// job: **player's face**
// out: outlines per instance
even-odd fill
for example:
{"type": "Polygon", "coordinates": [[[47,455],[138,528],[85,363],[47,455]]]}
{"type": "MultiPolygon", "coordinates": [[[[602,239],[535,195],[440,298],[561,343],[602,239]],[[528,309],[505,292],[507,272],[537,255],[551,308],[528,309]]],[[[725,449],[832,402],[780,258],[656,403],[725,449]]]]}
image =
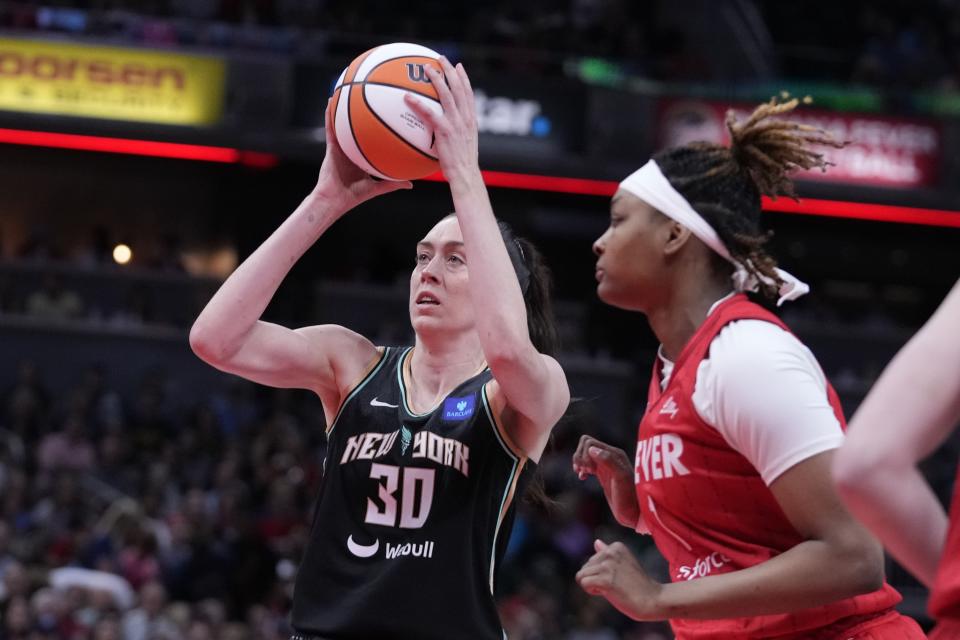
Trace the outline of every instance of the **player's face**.
{"type": "Polygon", "coordinates": [[[663,266],[658,245],[659,232],[667,219],[646,203],[629,193],[621,190],[615,194],[611,203],[609,226],[602,236],[595,241],[593,249],[598,258],[595,273],[598,284],[597,291],[598,297],[608,304],[630,310],[645,311],[663,280],[662,275],[663,266]]]}
{"type": "Polygon", "coordinates": [[[473,316],[468,287],[467,257],[459,224],[455,217],[448,217],[438,222],[416,246],[416,264],[411,276],[409,307],[411,321],[416,332],[433,329],[454,330],[465,330],[473,327],[473,316]]]}

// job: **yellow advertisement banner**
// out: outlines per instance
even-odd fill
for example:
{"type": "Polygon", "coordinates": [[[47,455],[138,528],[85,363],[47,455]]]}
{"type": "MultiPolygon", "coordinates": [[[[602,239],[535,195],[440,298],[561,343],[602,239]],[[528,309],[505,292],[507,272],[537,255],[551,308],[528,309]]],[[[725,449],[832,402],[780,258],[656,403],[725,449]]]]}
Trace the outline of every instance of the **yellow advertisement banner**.
{"type": "Polygon", "coordinates": [[[225,63],[217,58],[126,48],[0,38],[0,110],[100,118],[177,125],[211,125],[220,119],[223,107],[225,63]]]}

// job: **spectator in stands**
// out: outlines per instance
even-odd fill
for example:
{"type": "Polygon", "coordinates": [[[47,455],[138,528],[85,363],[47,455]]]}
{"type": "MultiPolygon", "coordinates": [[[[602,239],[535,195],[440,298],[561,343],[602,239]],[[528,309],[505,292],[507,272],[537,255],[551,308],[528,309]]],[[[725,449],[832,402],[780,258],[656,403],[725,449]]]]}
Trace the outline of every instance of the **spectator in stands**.
{"type": "Polygon", "coordinates": [[[61,277],[53,273],[48,273],[43,280],[42,288],[28,296],[26,304],[26,312],[30,315],[45,319],[77,319],[83,314],[83,301],[77,293],[64,287],[61,277]]]}
{"type": "Polygon", "coordinates": [[[17,253],[18,257],[27,261],[39,263],[47,263],[61,258],[61,252],[52,239],[50,231],[46,226],[40,225],[35,225],[30,230],[25,240],[19,247],[17,253]]]}
{"type": "Polygon", "coordinates": [[[33,623],[28,600],[24,595],[15,595],[6,602],[2,615],[3,623],[2,628],[4,640],[29,640],[33,627],[33,623]]]}
{"type": "Polygon", "coordinates": [[[0,602],[10,602],[19,596],[25,598],[30,594],[32,586],[26,567],[19,562],[15,561],[8,563],[2,577],[2,582],[0,582],[0,602]]]}
{"type": "Polygon", "coordinates": [[[123,634],[124,640],[178,640],[179,631],[174,623],[163,611],[167,603],[167,591],[159,581],[150,581],[140,587],[139,600],[138,606],[123,615],[123,634]]]}
{"type": "Polygon", "coordinates": [[[91,471],[96,463],[96,454],[94,446],[87,436],[83,416],[76,414],[70,414],[64,421],[62,429],[46,435],[41,441],[37,455],[37,463],[43,471],[71,470],[78,471],[91,471]]]}
{"type": "Polygon", "coordinates": [[[109,230],[104,225],[96,225],[90,231],[90,237],[86,245],[82,246],[74,257],[75,264],[86,269],[93,269],[115,264],[112,256],[113,244],[109,230]]]}
{"type": "Polygon", "coordinates": [[[112,609],[105,612],[96,620],[90,640],[128,640],[122,637],[122,630],[119,613],[112,609]]]}
{"type": "Polygon", "coordinates": [[[50,587],[44,587],[35,591],[30,600],[31,614],[37,631],[52,635],[58,633],[60,620],[64,612],[65,603],[61,592],[50,587]]]}
{"type": "Polygon", "coordinates": [[[17,380],[6,395],[2,427],[8,432],[3,448],[4,458],[11,462],[22,462],[26,454],[25,444],[35,442],[46,426],[49,395],[40,380],[36,364],[28,359],[19,363],[17,380]]]}

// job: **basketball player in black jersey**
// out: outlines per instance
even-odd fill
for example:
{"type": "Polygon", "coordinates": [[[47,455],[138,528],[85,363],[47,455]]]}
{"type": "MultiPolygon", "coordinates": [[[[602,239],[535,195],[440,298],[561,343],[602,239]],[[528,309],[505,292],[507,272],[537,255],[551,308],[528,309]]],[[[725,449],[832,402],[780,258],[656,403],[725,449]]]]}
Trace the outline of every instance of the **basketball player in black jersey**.
{"type": "Polygon", "coordinates": [[[291,330],[258,319],[293,264],[338,218],[363,201],[411,184],[374,181],[348,161],[338,146],[328,112],[326,154],[315,189],[290,216],[223,284],[193,325],[190,338],[193,351],[212,366],[266,385],[311,389],[320,396],[327,417],[329,443],[313,530],[295,584],[292,619],[296,637],[342,639],[503,639],[493,597],[494,579],[509,536],[516,501],[570,398],[563,370],[545,351],[541,334],[547,334],[545,271],[530,243],[519,242],[495,220],[478,166],[477,127],[473,93],[463,68],[441,59],[443,75],[428,66],[445,112],[437,117],[410,98],[407,103],[435,128],[437,153],[451,189],[456,215],[444,218],[418,243],[410,287],[409,311],[417,339],[411,348],[381,348],[343,326],[321,325],[291,330]]]}

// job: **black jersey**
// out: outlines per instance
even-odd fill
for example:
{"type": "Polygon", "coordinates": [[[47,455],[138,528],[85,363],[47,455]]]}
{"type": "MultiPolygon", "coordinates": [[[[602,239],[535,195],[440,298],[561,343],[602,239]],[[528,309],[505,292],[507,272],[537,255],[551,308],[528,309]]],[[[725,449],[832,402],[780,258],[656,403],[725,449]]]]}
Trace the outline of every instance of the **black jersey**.
{"type": "Polygon", "coordinates": [[[292,625],[299,632],[334,639],[501,640],[505,638],[492,597],[496,570],[505,550],[513,521],[515,503],[535,465],[513,448],[492,415],[484,385],[492,378],[489,368],[458,385],[435,409],[423,415],[410,412],[402,372],[411,348],[387,348],[369,374],[349,393],[329,431],[324,473],[309,542],[297,576],[293,598],[292,625]]]}

